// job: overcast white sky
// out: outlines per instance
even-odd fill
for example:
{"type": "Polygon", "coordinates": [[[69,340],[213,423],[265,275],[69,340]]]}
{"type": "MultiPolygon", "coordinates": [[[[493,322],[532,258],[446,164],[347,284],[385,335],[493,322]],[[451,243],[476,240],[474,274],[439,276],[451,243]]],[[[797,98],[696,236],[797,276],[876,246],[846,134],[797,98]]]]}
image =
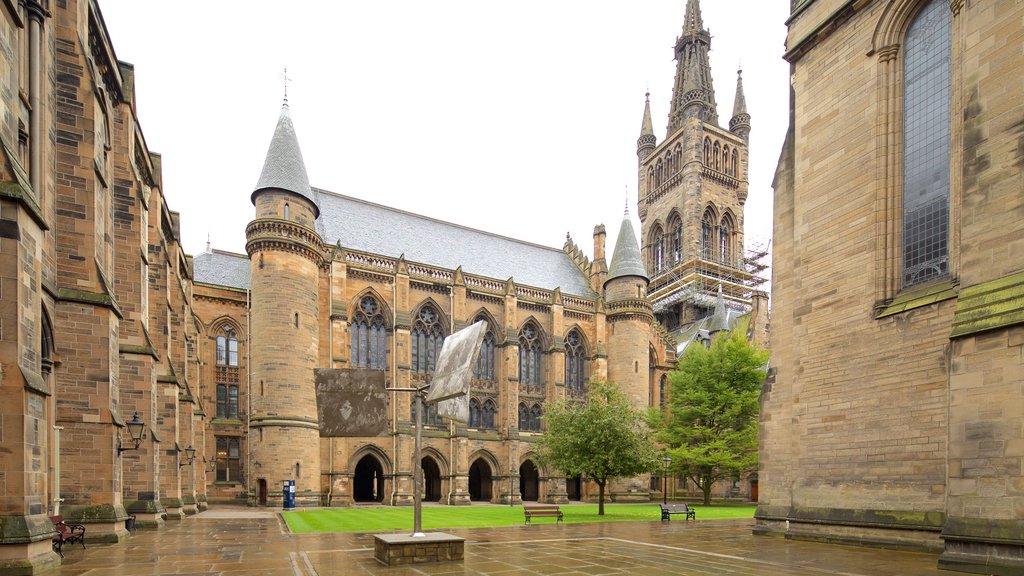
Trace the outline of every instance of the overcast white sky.
{"type": "MultiPolygon", "coordinates": [[[[514,3],[477,0],[316,1],[310,2],[177,0],[173,2],[99,0],[118,58],[136,65],[137,114],[150,149],[163,155],[164,192],[172,209],[181,212],[184,249],[194,254],[204,250],[208,233],[214,247],[244,253],[244,227],[255,215],[249,197],[258,177],[282,105],[282,68],[288,67],[290,108],[312,186],[547,246],[562,247],[567,230],[586,253],[592,254],[592,230],[598,222],[608,226],[610,252],[619,227],[627,189],[636,231],[637,138],[640,130],[645,90],[650,90],[656,136],[663,141],[675,67],[672,46],[682,27],[686,0],[526,0],[514,3]]],[[[711,63],[721,124],[726,126],[732,111],[737,65],[742,63],[746,97],[752,120],[749,199],[746,210],[747,236],[770,239],[772,179],[787,123],[788,66],[782,59],[789,0],[702,0],[703,20],[712,33],[711,63]]]]}

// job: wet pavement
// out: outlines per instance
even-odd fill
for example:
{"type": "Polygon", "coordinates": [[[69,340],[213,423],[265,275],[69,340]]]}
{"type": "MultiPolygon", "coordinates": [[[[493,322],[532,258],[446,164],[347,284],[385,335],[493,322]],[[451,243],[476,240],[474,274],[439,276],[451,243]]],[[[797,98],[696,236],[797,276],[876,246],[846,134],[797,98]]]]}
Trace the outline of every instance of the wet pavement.
{"type": "Polygon", "coordinates": [[[276,511],[218,507],[170,524],[159,530],[141,530],[119,545],[67,546],[63,566],[55,574],[65,576],[215,575],[219,576],[440,575],[482,574],[487,575],[707,575],[712,574],[772,576],[925,576],[962,574],[936,569],[937,555],[828,544],[801,542],[751,535],[753,520],[728,520],[616,522],[593,524],[543,524],[481,529],[452,529],[445,532],[467,538],[464,562],[385,568],[373,558],[373,535],[368,533],[291,534],[276,511]]]}

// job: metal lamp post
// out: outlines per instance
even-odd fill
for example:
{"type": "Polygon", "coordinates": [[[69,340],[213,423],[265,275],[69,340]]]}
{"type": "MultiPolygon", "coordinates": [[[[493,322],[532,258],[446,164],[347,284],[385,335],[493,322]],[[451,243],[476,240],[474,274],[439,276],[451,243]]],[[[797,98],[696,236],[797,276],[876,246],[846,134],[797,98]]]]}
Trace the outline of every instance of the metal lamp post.
{"type": "Polygon", "coordinates": [[[663,477],[663,504],[667,504],[667,482],[669,467],[671,463],[671,457],[666,453],[662,460],[664,463],[665,473],[663,477]]]}

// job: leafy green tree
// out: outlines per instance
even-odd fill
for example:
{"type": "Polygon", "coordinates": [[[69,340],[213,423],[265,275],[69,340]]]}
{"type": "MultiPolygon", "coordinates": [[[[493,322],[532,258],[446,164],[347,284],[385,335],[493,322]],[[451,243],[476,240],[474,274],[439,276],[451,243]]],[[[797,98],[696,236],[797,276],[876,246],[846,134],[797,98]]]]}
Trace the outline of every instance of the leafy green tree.
{"type": "Polygon", "coordinates": [[[607,483],[610,479],[631,476],[654,470],[657,465],[657,454],[650,441],[650,432],[645,422],[643,414],[632,405],[624,393],[616,384],[601,380],[591,380],[585,400],[561,400],[545,405],[546,431],[538,446],[541,459],[571,476],[582,474],[596,482],[599,488],[599,515],[604,515],[604,502],[607,483]]]}
{"type": "Polygon", "coordinates": [[[747,341],[739,331],[716,334],[709,349],[697,343],[687,346],[685,354],[669,377],[670,391],[668,414],[663,416],[656,438],[668,447],[672,460],[672,469],[690,479],[702,490],[705,504],[709,504],[713,484],[720,479],[737,478],[756,470],[758,455],[758,419],[759,397],[764,377],[768,354],[747,341]]]}

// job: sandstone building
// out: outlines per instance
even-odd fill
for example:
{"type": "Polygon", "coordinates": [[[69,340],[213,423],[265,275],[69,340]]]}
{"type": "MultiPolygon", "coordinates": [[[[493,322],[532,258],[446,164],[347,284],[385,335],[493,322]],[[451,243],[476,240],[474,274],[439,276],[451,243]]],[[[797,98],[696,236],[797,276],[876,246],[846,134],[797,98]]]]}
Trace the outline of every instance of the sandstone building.
{"type": "MultiPolygon", "coordinates": [[[[660,405],[679,345],[706,336],[718,285],[731,305],[730,321],[754,308],[748,324],[763,344],[767,317],[766,297],[750,288],[755,274],[744,258],[742,229],[747,187],[749,117],[739,80],[730,129],[719,126],[708,58],[710,43],[697,0],[690,0],[675,53],[678,64],[666,139],[657,142],[647,102],[638,145],[640,243],[627,217],[608,260],[604,225],[594,228],[592,262],[569,237],[559,251],[310,187],[286,102],[273,136],[262,173],[252,196],[256,216],[247,228],[247,255],[210,250],[195,257],[195,309],[201,321],[203,404],[210,407],[205,450],[215,455],[216,470],[207,489],[211,500],[249,498],[258,504],[279,503],[282,482],[295,479],[299,502],[336,506],[370,501],[404,506],[412,502],[414,404],[410,392],[390,395],[387,437],[319,438],[313,380],[315,367],[384,370],[388,387],[407,388],[428,382],[444,337],[481,319],[489,326],[472,384],[469,425],[455,425],[427,410],[423,458],[427,500],[456,505],[474,502],[573,501],[589,496],[587,482],[541,465],[532,444],[542,431],[544,401],[583,395],[587,379],[602,376],[621,385],[637,406],[660,405]]],[[[611,487],[614,501],[645,501],[662,483],[638,478],[611,487]]]]}
{"type": "Polygon", "coordinates": [[[149,150],[135,114],[134,67],[117,60],[98,6],[94,0],[41,1],[27,0],[0,5],[0,287],[0,573],[31,574],[59,563],[49,544],[54,531],[48,516],[58,514],[87,525],[91,542],[117,541],[127,534],[125,522],[133,513],[139,525],[155,526],[196,512],[204,504],[204,466],[190,463],[185,448],[204,445],[201,408],[197,405],[197,322],[191,307],[191,260],[179,245],[179,215],[170,209],[161,188],[160,156],[149,150]],[[137,415],[146,428],[137,450],[125,426],[137,415]]]}
{"type": "Polygon", "coordinates": [[[1024,3],[1007,1],[918,0],[792,1],[786,57],[792,65],[791,125],[775,181],[772,374],[763,399],[758,532],[788,536],[941,550],[940,566],[985,574],[1019,574],[1024,572],[1024,273],[1024,103],[1022,96],[1024,3]]]}

